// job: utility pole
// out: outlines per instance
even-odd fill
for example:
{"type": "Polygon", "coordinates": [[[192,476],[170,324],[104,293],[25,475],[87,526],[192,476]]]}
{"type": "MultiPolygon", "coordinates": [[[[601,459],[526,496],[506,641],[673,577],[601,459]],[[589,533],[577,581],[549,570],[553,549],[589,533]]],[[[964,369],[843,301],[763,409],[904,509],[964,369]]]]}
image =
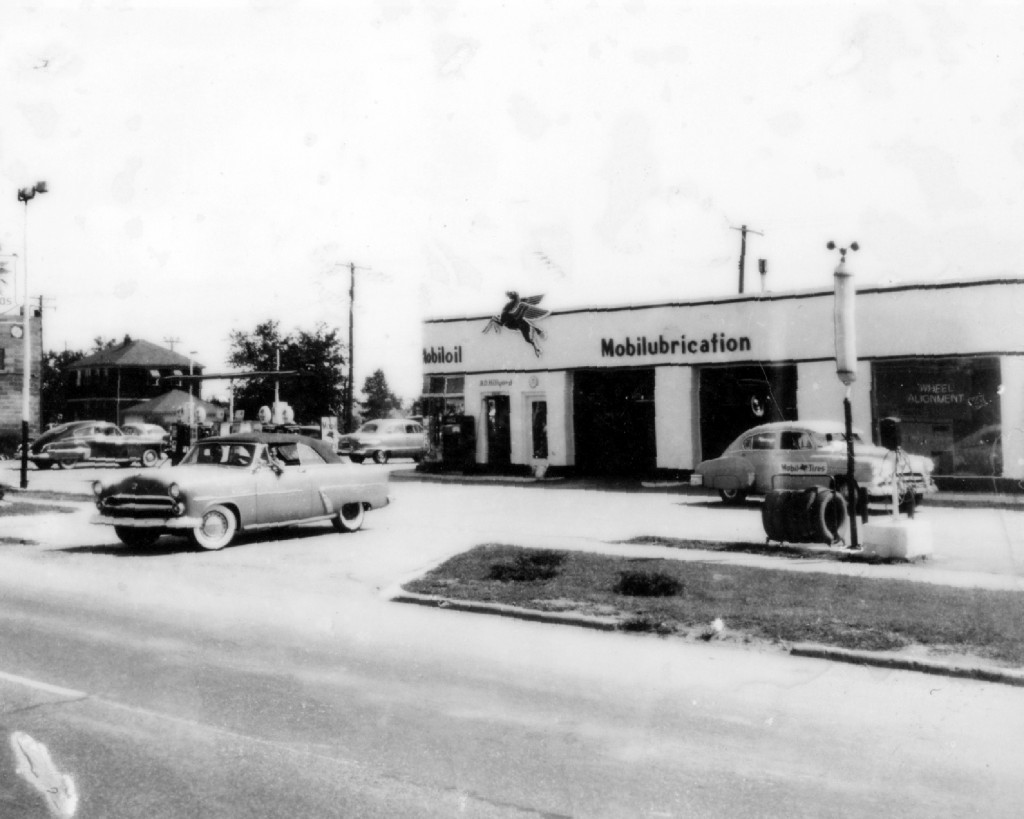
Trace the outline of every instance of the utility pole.
{"type": "Polygon", "coordinates": [[[168,344],[171,352],[174,352],[174,345],[182,340],[178,337],[164,337],[164,342],[168,344]]]}
{"type": "Polygon", "coordinates": [[[350,261],[349,326],[349,347],[348,354],[349,360],[346,396],[346,405],[345,432],[350,434],[353,430],[353,401],[354,355],[354,311],[355,289],[355,274],[356,266],[350,261]]]}
{"type": "Polygon", "coordinates": [[[763,237],[764,233],[748,228],[746,224],[738,228],[734,227],[730,228],[741,232],[741,250],[739,260],[739,287],[738,291],[741,295],[744,291],[745,253],[746,255],[746,237],[749,232],[763,237]]]}

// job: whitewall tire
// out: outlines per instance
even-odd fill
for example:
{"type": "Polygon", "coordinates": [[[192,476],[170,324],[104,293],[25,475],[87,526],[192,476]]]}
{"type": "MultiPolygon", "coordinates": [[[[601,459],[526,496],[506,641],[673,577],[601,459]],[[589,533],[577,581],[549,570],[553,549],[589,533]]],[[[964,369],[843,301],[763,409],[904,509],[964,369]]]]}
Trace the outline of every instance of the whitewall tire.
{"type": "Polygon", "coordinates": [[[365,515],[365,508],[361,502],[357,502],[343,505],[338,515],[331,520],[336,530],[340,532],[353,532],[357,531],[362,527],[365,515]]]}
{"type": "Polygon", "coordinates": [[[203,515],[200,525],[190,532],[190,538],[195,545],[207,550],[219,550],[230,544],[237,532],[238,523],[233,511],[222,505],[216,505],[207,510],[203,515]]]}

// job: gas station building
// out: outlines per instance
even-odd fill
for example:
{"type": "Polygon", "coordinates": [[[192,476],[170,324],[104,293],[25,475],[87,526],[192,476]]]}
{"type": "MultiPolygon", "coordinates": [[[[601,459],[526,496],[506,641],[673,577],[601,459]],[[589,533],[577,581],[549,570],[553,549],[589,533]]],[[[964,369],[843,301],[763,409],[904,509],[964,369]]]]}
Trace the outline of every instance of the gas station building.
{"type": "MultiPolygon", "coordinates": [[[[718,456],[741,431],[772,420],[842,419],[845,388],[836,375],[834,336],[834,295],[831,289],[750,294],[694,301],[556,310],[537,323],[544,333],[539,356],[517,331],[484,332],[489,316],[435,318],[423,323],[424,397],[443,461],[499,470],[543,464],[577,474],[630,475],[683,474],[702,460],[718,456]]],[[[972,280],[858,288],[856,299],[857,377],[851,388],[854,427],[877,442],[879,419],[899,417],[904,449],[933,458],[937,479],[1024,480],[1024,278],[972,280]]]]}

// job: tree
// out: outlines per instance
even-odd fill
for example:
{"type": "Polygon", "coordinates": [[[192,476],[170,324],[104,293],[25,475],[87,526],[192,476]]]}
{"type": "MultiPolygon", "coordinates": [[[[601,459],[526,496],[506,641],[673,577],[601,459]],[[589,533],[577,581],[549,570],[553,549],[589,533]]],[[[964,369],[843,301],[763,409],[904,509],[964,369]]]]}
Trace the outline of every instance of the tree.
{"type": "Polygon", "coordinates": [[[70,370],[70,366],[83,358],[85,354],[79,350],[66,350],[59,352],[50,350],[44,353],[42,358],[40,395],[41,403],[41,413],[44,424],[59,422],[67,415],[67,403],[71,386],[76,374],[70,370]]]}
{"type": "Polygon", "coordinates": [[[401,413],[403,402],[389,389],[384,372],[378,368],[372,375],[367,377],[364,383],[363,392],[366,397],[364,401],[360,402],[363,417],[367,419],[387,418],[394,412],[401,413]]]}
{"type": "Polygon", "coordinates": [[[247,418],[255,418],[261,406],[272,406],[276,379],[278,381],[280,400],[291,405],[297,421],[307,423],[316,421],[325,416],[341,415],[346,384],[345,367],[347,360],[344,347],[337,330],[329,330],[322,322],[311,332],[301,330],[282,336],[278,321],[268,320],[257,325],[252,332],[235,331],[230,334],[231,347],[229,363],[245,372],[278,370],[277,356],[280,351],[280,370],[285,371],[298,371],[298,376],[265,376],[248,379],[235,384],[235,408],[244,410],[247,418]]]}

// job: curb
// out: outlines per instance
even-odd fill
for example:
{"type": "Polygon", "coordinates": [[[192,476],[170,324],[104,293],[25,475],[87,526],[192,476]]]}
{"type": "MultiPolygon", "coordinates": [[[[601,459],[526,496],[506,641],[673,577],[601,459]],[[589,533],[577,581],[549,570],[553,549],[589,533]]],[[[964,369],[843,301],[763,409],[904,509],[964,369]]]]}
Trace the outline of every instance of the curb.
{"type": "Polygon", "coordinates": [[[806,644],[792,646],[790,652],[791,656],[814,658],[897,670],[914,671],[931,674],[1005,684],[1024,688],[1024,673],[1007,670],[954,665],[939,662],[898,657],[886,654],[806,644]]]}
{"type": "MultiPolygon", "coordinates": [[[[790,647],[789,656],[817,659],[896,670],[916,672],[1024,687],[1024,672],[948,664],[939,662],[905,658],[874,652],[861,651],[810,644],[801,644],[790,647]]],[[[402,592],[388,599],[393,602],[478,614],[487,614],[532,622],[579,627],[608,632],[620,630],[618,618],[605,618],[574,614],[559,614],[498,604],[453,600],[449,598],[402,592]]]]}
{"type": "Polygon", "coordinates": [[[487,614],[534,622],[572,626],[604,631],[615,631],[618,627],[618,618],[605,618],[574,614],[559,614],[498,604],[454,600],[447,598],[403,592],[389,599],[393,602],[478,614],[487,614]]]}

